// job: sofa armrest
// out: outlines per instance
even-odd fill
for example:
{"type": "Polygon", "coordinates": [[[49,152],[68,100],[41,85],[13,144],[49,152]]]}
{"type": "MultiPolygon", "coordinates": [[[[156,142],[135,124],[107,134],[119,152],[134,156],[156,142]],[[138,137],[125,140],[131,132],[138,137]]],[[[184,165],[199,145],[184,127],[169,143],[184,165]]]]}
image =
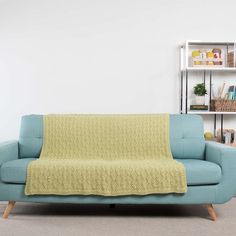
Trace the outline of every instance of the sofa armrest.
{"type": "Polygon", "coordinates": [[[10,141],[6,142],[0,143],[0,166],[4,163],[8,161],[18,159],[18,141],[10,141]]]}
{"type": "Polygon", "coordinates": [[[217,185],[215,197],[216,201],[215,203],[223,203],[231,199],[236,193],[236,148],[224,145],[219,143],[213,142],[206,142],[206,150],[205,157],[207,161],[213,162],[217,164],[221,167],[222,173],[222,178],[219,184],[217,185]]]}

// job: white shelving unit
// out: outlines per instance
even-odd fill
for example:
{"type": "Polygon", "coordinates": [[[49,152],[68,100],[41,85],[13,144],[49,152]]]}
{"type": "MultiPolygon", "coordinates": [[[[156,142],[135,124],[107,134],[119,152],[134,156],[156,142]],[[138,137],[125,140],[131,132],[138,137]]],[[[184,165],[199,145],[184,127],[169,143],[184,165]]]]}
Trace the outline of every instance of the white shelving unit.
{"type": "Polygon", "coordinates": [[[214,111],[210,111],[210,105],[212,97],[212,81],[213,73],[225,72],[221,74],[227,73],[232,73],[236,72],[236,42],[230,41],[231,42],[225,41],[211,42],[195,40],[187,40],[180,48],[180,109],[180,113],[206,115],[214,115],[214,135],[216,135],[216,116],[220,114],[221,122],[221,137],[223,137],[223,121],[224,115],[235,115],[236,112],[229,112],[225,111],[220,112],[214,111]],[[188,99],[189,93],[188,84],[191,74],[198,74],[202,72],[204,84],[207,82],[207,74],[209,77],[209,105],[208,103],[209,111],[201,110],[197,111],[189,110],[189,103],[188,99]],[[200,49],[202,51],[208,51],[214,49],[214,48],[221,49],[220,59],[208,58],[203,58],[193,59],[192,52],[200,49]],[[197,65],[193,64],[198,60],[199,61],[197,65]],[[218,61],[222,65],[217,64],[218,61]],[[200,64],[204,61],[203,65],[200,64]],[[210,64],[208,64],[210,60],[210,64]]]}

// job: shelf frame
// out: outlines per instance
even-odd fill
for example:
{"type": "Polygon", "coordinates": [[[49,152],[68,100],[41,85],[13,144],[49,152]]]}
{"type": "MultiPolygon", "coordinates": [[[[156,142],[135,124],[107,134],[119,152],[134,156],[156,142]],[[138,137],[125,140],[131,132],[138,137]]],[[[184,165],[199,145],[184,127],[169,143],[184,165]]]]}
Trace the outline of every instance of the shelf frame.
{"type": "MultiPolygon", "coordinates": [[[[216,129],[217,117],[219,114],[220,118],[221,141],[223,143],[223,133],[224,119],[224,115],[235,115],[236,112],[220,112],[210,111],[210,107],[212,94],[212,80],[214,71],[219,72],[236,72],[236,42],[207,42],[196,40],[194,41],[186,41],[185,44],[181,45],[180,50],[180,114],[187,114],[210,115],[214,115],[214,136],[216,136],[216,129]],[[233,47],[234,55],[234,63],[235,67],[213,67],[215,66],[191,67],[189,65],[189,45],[192,46],[215,46],[213,45],[220,46],[225,46],[228,53],[228,48],[229,46],[233,47]],[[188,82],[191,72],[195,72],[197,71],[203,71],[203,80],[206,85],[206,72],[209,72],[210,91],[209,92],[209,111],[188,111],[188,82]],[[183,108],[184,103],[183,102],[185,99],[185,107],[183,108]],[[184,86],[185,88],[185,95],[184,92],[184,86]],[[185,81],[185,86],[184,84],[185,81]]],[[[225,61],[225,65],[227,65],[227,61],[225,61]]]]}

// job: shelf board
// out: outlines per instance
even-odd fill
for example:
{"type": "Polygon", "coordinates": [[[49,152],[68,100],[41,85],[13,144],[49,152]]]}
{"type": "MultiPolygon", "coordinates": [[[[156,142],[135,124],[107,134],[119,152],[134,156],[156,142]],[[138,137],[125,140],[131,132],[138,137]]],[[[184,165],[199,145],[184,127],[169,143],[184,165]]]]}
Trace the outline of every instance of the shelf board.
{"type": "Polygon", "coordinates": [[[219,42],[202,41],[197,40],[195,41],[196,40],[191,41],[193,40],[189,40],[185,42],[187,43],[187,44],[191,46],[200,45],[221,45],[225,46],[223,45],[227,46],[226,45],[230,46],[234,46],[235,42],[230,41],[232,42],[217,41],[219,42]]]}
{"type": "MultiPolygon", "coordinates": [[[[204,59],[192,57],[193,62],[194,61],[207,62],[222,62],[225,60],[222,58],[213,58],[215,57],[211,58],[204,58],[204,59]]],[[[197,65],[200,67],[202,67],[202,65],[197,65]]],[[[212,67],[217,67],[213,65],[212,67]]],[[[210,67],[209,65],[208,67],[210,67]]],[[[222,65],[221,67],[223,67],[222,65]]]]}
{"type": "Polygon", "coordinates": [[[196,111],[191,111],[193,110],[189,111],[186,113],[191,114],[197,114],[201,115],[202,114],[206,115],[211,114],[209,115],[213,114],[212,115],[216,114],[220,114],[233,115],[234,114],[235,116],[236,112],[222,112],[208,111],[202,111],[204,110],[200,111],[202,110],[196,111]]]}
{"type": "Polygon", "coordinates": [[[186,70],[191,71],[225,71],[229,72],[230,71],[232,72],[236,72],[236,67],[214,67],[216,68],[212,67],[187,67],[186,70]]]}

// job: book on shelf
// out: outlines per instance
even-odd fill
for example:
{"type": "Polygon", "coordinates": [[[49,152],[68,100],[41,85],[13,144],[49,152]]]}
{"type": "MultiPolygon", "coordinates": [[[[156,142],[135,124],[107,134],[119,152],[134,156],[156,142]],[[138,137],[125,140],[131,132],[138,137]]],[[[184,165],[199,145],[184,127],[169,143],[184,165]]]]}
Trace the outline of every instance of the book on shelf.
{"type": "Polygon", "coordinates": [[[229,86],[228,93],[228,100],[236,100],[236,86],[229,86]]]}
{"type": "Polygon", "coordinates": [[[208,109],[208,105],[190,105],[190,110],[202,110],[207,111],[208,109]]]}

